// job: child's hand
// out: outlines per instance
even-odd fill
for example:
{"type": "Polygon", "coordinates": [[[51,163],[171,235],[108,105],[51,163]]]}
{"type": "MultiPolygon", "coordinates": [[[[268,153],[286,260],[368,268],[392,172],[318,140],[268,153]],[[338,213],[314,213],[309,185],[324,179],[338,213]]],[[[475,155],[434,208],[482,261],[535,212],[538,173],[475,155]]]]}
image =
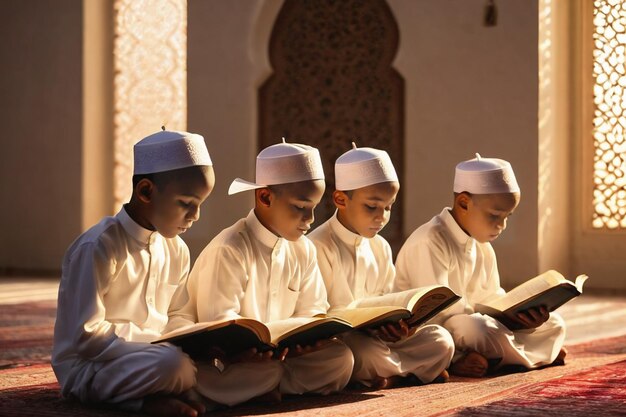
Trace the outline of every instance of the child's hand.
{"type": "Polygon", "coordinates": [[[281,351],[276,350],[272,358],[279,361],[284,361],[287,356],[289,352],[289,348],[285,348],[281,351]]]}
{"type": "Polygon", "coordinates": [[[322,339],[324,340],[319,340],[314,343],[316,344],[310,345],[297,345],[292,349],[287,352],[287,357],[297,357],[309,353],[319,350],[334,342],[333,339],[322,339]]]}
{"type": "Polygon", "coordinates": [[[390,343],[396,342],[404,339],[415,333],[416,329],[414,328],[409,328],[408,324],[403,320],[401,320],[397,323],[390,323],[383,326],[370,332],[371,335],[379,337],[383,341],[390,343]]]}
{"type": "Polygon", "coordinates": [[[522,324],[528,329],[532,329],[536,328],[540,326],[549,319],[549,312],[545,306],[541,306],[540,308],[531,308],[523,312],[518,313],[517,317],[522,324]]]}
{"type": "Polygon", "coordinates": [[[249,362],[261,362],[271,360],[274,353],[270,350],[263,352],[258,352],[256,348],[251,348],[234,355],[232,355],[227,359],[228,363],[249,362]]]}

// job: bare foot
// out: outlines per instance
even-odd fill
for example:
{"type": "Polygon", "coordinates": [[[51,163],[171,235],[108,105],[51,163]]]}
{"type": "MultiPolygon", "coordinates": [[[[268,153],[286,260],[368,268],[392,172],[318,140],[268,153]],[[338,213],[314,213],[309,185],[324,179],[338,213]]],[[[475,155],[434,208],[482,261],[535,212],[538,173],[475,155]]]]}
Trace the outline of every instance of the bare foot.
{"type": "Polygon", "coordinates": [[[443,370],[432,382],[433,383],[443,383],[448,382],[449,378],[449,374],[447,370],[443,370]]]}
{"type": "Polygon", "coordinates": [[[449,371],[454,375],[460,376],[477,378],[485,376],[488,369],[488,362],[485,357],[477,352],[473,351],[468,353],[464,356],[452,364],[449,371]]]}
{"type": "Polygon", "coordinates": [[[173,416],[190,417],[197,417],[199,414],[199,410],[179,399],[165,396],[150,396],[144,398],[143,406],[141,411],[152,416],[160,416],[169,417],[173,416]]]}
{"type": "Polygon", "coordinates": [[[568,352],[566,348],[564,346],[560,351],[556,358],[552,363],[553,366],[560,366],[565,365],[565,358],[568,352]]]}
{"type": "Polygon", "coordinates": [[[376,377],[372,382],[372,389],[388,389],[400,387],[414,386],[423,385],[423,383],[414,375],[410,374],[406,376],[395,375],[388,377],[376,377]]]}
{"type": "Polygon", "coordinates": [[[383,389],[390,388],[390,379],[385,377],[377,376],[372,380],[371,384],[371,388],[377,390],[383,389]]]}

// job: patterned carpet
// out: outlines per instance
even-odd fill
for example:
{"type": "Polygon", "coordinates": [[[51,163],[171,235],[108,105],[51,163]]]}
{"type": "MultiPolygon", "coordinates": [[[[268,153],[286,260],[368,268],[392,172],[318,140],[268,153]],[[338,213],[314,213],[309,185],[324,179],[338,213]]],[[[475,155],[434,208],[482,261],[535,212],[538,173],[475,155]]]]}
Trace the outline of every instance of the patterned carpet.
{"type": "MultiPolygon", "coordinates": [[[[613,416],[626,415],[626,335],[569,346],[567,365],[529,372],[476,379],[452,378],[449,383],[378,391],[352,391],[325,397],[298,397],[286,398],[279,405],[244,404],[235,408],[217,411],[210,414],[217,416],[348,416],[352,417],[387,416],[541,416],[564,415],[576,417],[594,415],[613,416]]],[[[135,415],[112,410],[90,408],[60,398],[58,385],[49,364],[55,308],[53,300],[0,306],[0,416],[126,416],[135,415]]]]}

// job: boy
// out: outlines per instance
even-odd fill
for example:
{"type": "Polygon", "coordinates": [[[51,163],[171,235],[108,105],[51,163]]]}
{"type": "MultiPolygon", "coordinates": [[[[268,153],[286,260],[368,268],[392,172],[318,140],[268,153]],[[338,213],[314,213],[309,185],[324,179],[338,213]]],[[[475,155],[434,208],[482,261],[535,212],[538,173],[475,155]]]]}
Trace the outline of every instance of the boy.
{"type": "MultiPolygon", "coordinates": [[[[248,215],[217,235],[199,256],[190,275],[188,287],[192,300],[177,314],[205,321],[244,317],[253,318],[265,323],[295,317],[309,317],[325,314],[328,307],[323,281],[317,266],[314,245],[304,236],[314,219],[313,210],[321,199],[325,188],[323,168],[317,149],[304,145],[283,142],[261,150],[256,161],[256,184],[236,178],[230,187],[229,194],[255,189],[255,206],[248,215]]],[[[312,346],[300,347],[272,358],[270,354],[257,354],[254,359],[259,367],[264,367],[265,377],[251,370],[245,378],[266,381],[275,381],[274,399],[279,399],[281,394],[328,393],[342,389],[349,380],[354,360],[349,349],[341,342],[331,339],[312,346]],[[278,379],[269,378],[273,370],[278,379]]],[[[227,377],[231,365],[227,365],[222,375],[227,385],[237,390],[241,380],[227,377]]],[[[211,397],[211,393],[200,380],[197,389],[206,396],[211,397]]]]}
{"type": "Polygon", "coordinates": [[[75,240],[65,254],[59,291],[52,364],[64,396],[74,397],[85,403],[106,403],[125,409],[160,415],[181,415],[194,416],[204,411],[204,406],[184,395],[195,385],[195,368],[190,358],[170,344],[149,344],[160,335],[166,324],[170,302],[177,297],[185,297],[184,288],[189,269],[189,254],[187,246],[178,235],[185,232],[199,217],[201,204],[211,192],[215,182],[211,159],[202,136],[185,132],[162,131],[144,138],[134,146],[133,195],[115,217],[106,217],[75,240]]]}
{"type": "MultiPolygon", "coordinates": [[[[389,221],[392,206],[400,187],[396,173],[388,154],[384,151],[371,148],[358,148],[353,142],[353,148],[339,157],[335,164],[336,191],[332,195],[337,210],[334,216],[311,233],[310,239],[316,244],[319,265],[327,289],[331,315],[333,309],[345,308],[353,302],[360,299],[389,293],[392,289],[395,273],[390,246],[385,239],[377,234],[389,221]]],[[[388,388],[413,379],[416,383],[429,383],[441,375],[442,381],[447,378],[447,369],[454,351],[454,344],[448,332],[439,326],[432,325],[410,330],[402,320],[399,324],[381,327],[375,334],[352,332],[342,336],[342,340],[350,347],[354,355],[355,361],[352,381],[374,388],[388,388]]]]}
{"type": "Polygon", "coordinates": [[[562,364],[566,352],[562,349],[565,332],[563,320],[555,313],[549,314],[545,308],[527,310],[518,317],[527,329],[513,332],[492,317],[474,312],[474,305],[495,294],[504,294],[500,285],[495,254],[490,242],[496,239],[506,228],[507,219],[520,202],[520,190],[511,166],[506,160],[482,158],[477,154],[477,158],[457,164],[454,182],[454,204],[452,209],[446,208],[429,222],[418,228],[407,240],[399,253],[396,265],[398,276],[395,287],[399,290],[433,284],[446,285],[464,298],[436,318],[452,334],[457,350],[450,372],[461,376],[480,377],[485,375],[489,367],[513,366],[531,369],[550,364],[562,364]]]}

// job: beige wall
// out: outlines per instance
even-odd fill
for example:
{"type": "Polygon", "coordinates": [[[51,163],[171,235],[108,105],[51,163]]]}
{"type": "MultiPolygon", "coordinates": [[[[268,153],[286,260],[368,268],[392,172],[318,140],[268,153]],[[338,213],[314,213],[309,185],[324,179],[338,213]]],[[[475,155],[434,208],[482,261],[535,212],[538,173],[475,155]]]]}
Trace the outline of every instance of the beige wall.
{"type": "Polygon", "coordinates": [[[244,193],[233,196],[227,196],[228,187],[234,178],[254,179],[254,166],[257,150],[256,89],[270,72],[269,64],[265,54],[272,25],[283,1],[215,1],[189,0],[188,27],[188,130],[204,134],[213,162],[216,175],[216,187],[202,208],[201,218],[184,236],[194,259],[217,233],[248,213],[253,204],[252,193],[244,193]]]}
{"type": "MultiPolygon", "coordinates": [[[[537,1],[498,1],[500,24],[489,29],[482,25],[483,0],[412,1],[396,0],[389,2],[400,27],[400,47],[395,65],[406,80],[406,172],[402,188],[406,201],[405,231],[407,235],[451,202],[451,186],[455,164],[480,152],[485,156],[496,156],[508,159],[512,162],[524,191],[522,203],[507,231],[495,245],[504,281],[519,281],[536,273],[537,267],[537,1]]],[[[227,187],[236,176],[253,178],[256,140],[256,88],[269,73],[265,55],[271,27],[282,1],[252,2],[209,2],[189,0],[189,129],[203,132],[216,165],[217,187],[204,208],[203,218],[185,237],[194,255],[220,230],[246,214],[252,204],[251,195],[226,197],[227,187]]]]}
{"type": "Polygon", "coordinates": [[[0,158],[0,271],[10,269],[42,270],[59,269],[62,256],[66,248],[81,231],[81,157],[82,99],[81,76],[82,54],[82,0],[44,0],[40,1],[6,0],[2,2],[2,22],[0,26],[2,74],[0,78],[0,116],[2,131],[0,158]]]}
{"type": "Polygon", "coordinates": [[[522,190],[522,200],[506,231],[495,243],[503,284],[518,282],[534,275],[538,269],[537,246],[537,151],[538,145],[537,122],[537,1],[498,1],[498,26],[485,28],[482,21],[485,2],[480,0],[411,1],[391,0],[391,4],[400,26],[401,46],[395,64],[406,80],[406,175],[402,191],[406,196],[405,223],[407,234],[452,203],[452,182],[456,163],[472,158],[477,151],[483,156],[507,159],[512,163],[522,190]]]}
{"type": "MultiPolygon", "coordinates": [[[[407,235],[452,202],[451,186],[455,164],[479,152],[484,156],[495,156],[511,160],[523,191],[522,201],[505,234],[495,242],[503,284],[508,287],[552,266],[567,274],[592,270],[603,279],[588,286],[624,288],[625,238],[597,236],[593,242],[583,230],[570,235],[578,215],[569,209],[576,201],[571,174],[578,171],[571,129],[568,89],[575,80],[555,77],[553,83],[539,88],[538,29],[538,0],[499,0],[497,27],[482,26],[484,0],[388,0],[400,28],[400,47],[394,64],[405,80],[406,171],[402,191],[405,195],[405,231],[407,235]]],[[[111,20],[106,0],[85,3],[84,20],[81,0],[17,1],[7,1],[1,57],[5,69],[0,81],[3,124],[6,132],[0,157],[0,187],[5,204],[1,207],[0,271],[9,267],[28,269],[58,269],[64,250],[79,232],[110,211],[110,177],[111,92],[94,86],[110,83],[111,28],[97,19],[111,20]],[[86,52],[83,60],[81,44],[84,38],[86,52]]],[[[217,186],[202,210],[201,220],[185,236],[194,258],[218,232],[246,214],[252,204],[252,193],[227,197],[227,188],[234,177],[253,178],[256,152],[257,89],[271,72],[267,57],[268,37],[283,0],[240,0],[222,1],[188,0],[188,130],[203,133],[215,164],[217,186]]],[[[549,59],[542,58],[541,65],[549,64],[553,73],[561,73],[571,64],[565,43],[552,39],[556,49],[549,59]]],[[[568,25],[556,25],[563,37],[568,25]]]]}
{"type": "MultiPolygon", "coordinates": [[[[496,244],[504,282],[520,281],[536,273],[538,268],[537,243],[537,155],[538,151],[537,110],[537,1],[499,1],[499,25],[491,28],[482,26],[483,0],[412,1],[394,0],[389,2],[399,24],[401,36],[400,46],[395,65],[406,80],[406,172],[402,188],[406,201],[405,229],[407,235],[451,202],[451,186],[455,164],[480,152],[485,156],[496,156],[508,159],[512,162],[524,191],[521,205],[505,234],[496,244]]],[[[194,255],[219,231],[244,215],[251,206],[251,195],[226,197],[227,186],[236,176],[253,177],[256,140],[256,89],[270,70],[265,56],[271,27],[282,1],[252,2],[248,1],[216,2],[189,0],[189,128],[205,134],[216,165],[217,187],[204,208],[203,218],[185,237],[194,255]]]]}

